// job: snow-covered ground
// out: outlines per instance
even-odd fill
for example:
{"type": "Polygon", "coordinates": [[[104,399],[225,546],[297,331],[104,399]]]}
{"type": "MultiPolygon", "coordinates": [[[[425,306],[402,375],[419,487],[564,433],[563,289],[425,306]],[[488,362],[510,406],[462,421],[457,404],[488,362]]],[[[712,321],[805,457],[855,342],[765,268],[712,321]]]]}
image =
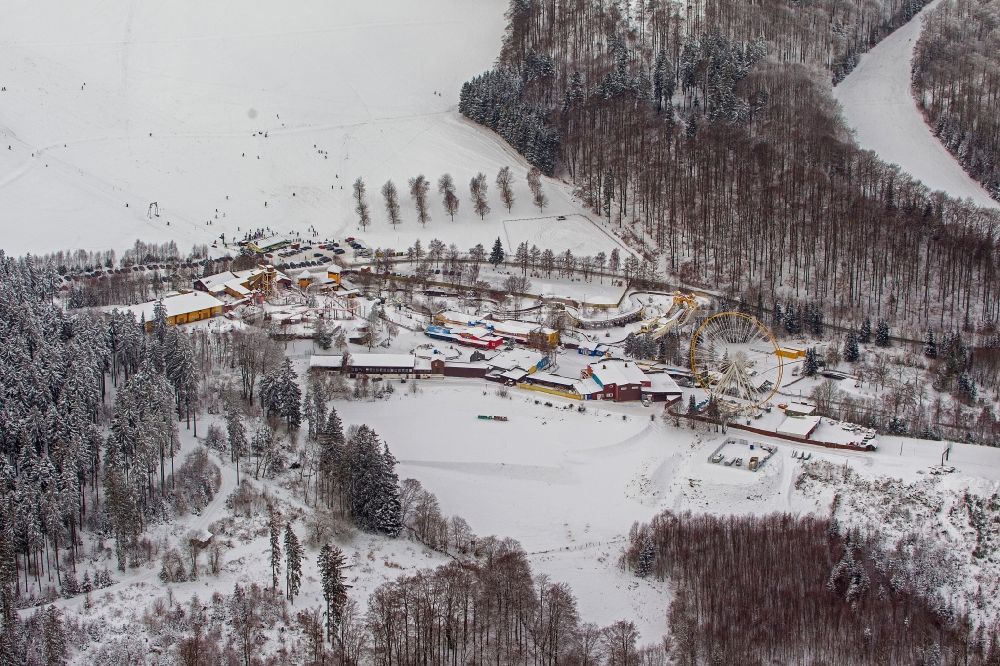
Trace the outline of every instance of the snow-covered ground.
{"type": "MultiPolygon", "coordinates": [[[[500,138],[462,119],[455,109],[462,82],[490,66],[499,50],[505,23],[503,0],[405,2],[401,0],[335,2],[304,0],[292,6],[273,0],[252,3],[179,1],[165,4],[80,0],[55,11],[42,3],[13,0],[0,23],[0,51],[5,63],[0,78],[0,206],[4,210],[3,245],[7,252],[127,248],[138,238],[150,243],[175,239],[183,253],[194,243],[210,243],[224,231],[228,239],[256,227],[306,234],[312,225],[322,237],[357,235],[350,183],[361,175],[367,182],[374,223],[363,235],[371,246],[405,247],[418,238],[455,242],[463,249],[508,235],[503,220],[538,217],[524,180],[527,166],[500,138]],[[432,181],[432,221],[423,229],[417,224],[405,181],[421,172],[432,181]],[[467,183],[480,170],[488,176],[492,211],[484,222],[472,213],[467,183]],[[386,222],[378,189],[390,177],[400,188],[404,222],[395,230],[386,222]],[[444,171],[453,174],[462,203],[454,222],[441,210],[435,182],[444,171]],[[509,164],[515,172],[517,202],[509,215],[501,204],[493,180],[498,169],[509,164]],[[147,218],[148,205],[157,201],[161,217],[147,218]]],[[[546,180],[550,204],[543,215],[580,213],[567,188],[546,180]]],[[[567,248],[591,254],[614,245],[602,231],[590,238],[578,231],[565,238],[567,248]]]]}
{"type": "Polygon", "coordinates": [[[943,0],[934,0],[916,17],[890,35],[862,57],[857,68],[833,89],[833,94],[842,106],[847,122],[856,131],[856,139],[862,147],[873,150],[884,160],[896,164],[934,190],[942,190],[955,197],[970,198],[980,206],[998,208],[1000,203],[990,198],[982,186],[966,174],[961,166],[932,133],[918,109],[911,93],[910,75],[913,52],[922,27],[923,17],[943,0]]]}
{"type": "MultiPolygon", "coordinates": [[[[444,513],[464,516],[478,535],[495,534],[517,538],[529,553],[535,570],[572,585],[583,618],[602,624],[626,615],[635,621],[645,641],[655,640],[663,631],[669,591],[623,574],[616,565],[630,525],[666,509],[729,513],[808,512],[829,513],[830,494],[813,486],[801,493],[795,485],[804,464],[790,456],[794,450],[809,450],[813,461],[825,461],[843,471],[847,467],[879,489],[893,487],[883,477],[895,478],[897,487],[931,477],[926,472],[940,463],[943,443],[888,437],[876,453],[833,450],[752,435],[748,438],[776,445],[776,454],[756,473],[711,463],[706,459],[726,438],[720,433],[673,427],[672,420],[662,420],[660,404],[647,408],[635,403],[586,403],[586,413],[563,407],[580,403],[513,388],[506,399],[496,394],[497,385],[483,381],[446,379],[422,382],[419,395],[399,390],[389,400],[336,402],[344,423],[369,423],[382,435],[400,462],[400,477],[415,477],[439,497],[444,513]],[[509,416],[508,422],[478,420],[478,414],[509,416]]],[[[959,488],[964,484],[986,494],[1000,487],[1000,449],[955,444],[949,463],[956,468],[946,487],[959,488]]],[[[865,517],[845,509],[841,518],[861,524],[865,517]]],[[[891,495],[874,493],[871,502],[891,502],[891,495]]],[[[733,430],[733,437],[748,437],[747,433],[733,430]]]]}

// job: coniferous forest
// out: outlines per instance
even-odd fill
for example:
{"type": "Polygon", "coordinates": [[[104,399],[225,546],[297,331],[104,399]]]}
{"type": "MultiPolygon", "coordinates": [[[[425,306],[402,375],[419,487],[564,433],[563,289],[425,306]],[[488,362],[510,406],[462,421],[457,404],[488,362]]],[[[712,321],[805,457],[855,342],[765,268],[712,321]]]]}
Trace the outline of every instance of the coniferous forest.
{"type": "Polygon", "coordinates": [[[791,298],[818,302],[839,320],[882,317],[914,328],[969,329],[996,321],[1000,299],[995,271],[999,215],[934,192],[854,144],[840,118],[828,87],[852,68],[858,55],[920,10],[924,2],[883,0],[862,5],[834,2],[691,2],[683,15],[679,4],[657,1],[633,3],[513,0],[505,40],[496,67],[466,83],[459,106],[463,114],[497,131],[541,170],[571,178],[585,204],[614,224],[650,259],[659,259],[665,273],[688,285],[718,288],[753,305],[791,298]]]}

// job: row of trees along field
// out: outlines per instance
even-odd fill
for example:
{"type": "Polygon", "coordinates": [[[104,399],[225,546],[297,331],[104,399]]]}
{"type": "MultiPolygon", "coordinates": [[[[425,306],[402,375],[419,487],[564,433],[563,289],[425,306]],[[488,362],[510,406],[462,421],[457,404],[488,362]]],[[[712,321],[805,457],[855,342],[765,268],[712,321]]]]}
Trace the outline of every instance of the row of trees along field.
{"type": "Polygon", "coordinates": [[[914,95],[926,118],[943,144],[952,152],[972,177],[979,181],[994,198],[1000,200],[1000,64],[1000,0],[947,0],[929,13],[915,51],[912,82],[914,95]]]}
{"type": "Polygon", "coordinates": [[[938,565],[931,550],[919,543],[911,549],[882,550],[878,536],[845,530],[836,521],[807,515],[721,516],[666,513],[655,516],[649,524],[634,524],[622,564],[637,575],[670,582],[674,595],[668,612],[668,642],[676,665],[797,663],[804,664],[964,664],[968,666],[1000,663],[1000,643],[993,627],[974,626],[969,617],[946,600],[926,568],[938,565]]]}
{"type": "MultiPolygon", "coordinates": [[[[431,183],[421,174],[408,180],[409,194],[415,209],[416,219],[422,226],[431,221],[430,206],[428,198],[431,183]]],[[[475,214],[482,219],[491,211],[488,198],[489,184],[486,174],[479,172],[469,182],[470,200],[475,214]]],[[[386,219],[393,227],[403,222],[403,216],[399,189],[391,179],[380,187],[386,219]]],[[[452,221],[462,205],[453,177],[446,172],[437,180],[437,190],[441,197],[441,206],[452,221]]],[[[366,182],[359,176],[352,185],[352,195],[359,226],[364,229],[373,222],[366,182]]],[[[497,173],[495,180],[502,205],[510,212],[516,200],[514,187],[515,179],[510,166],[503,166],[497,173]]],[[[526,174],[527,183],[532,195],[532,203],[541,213],[548,204],[548,199],[543,190],[541,180],[541,171],[536,167],[531,167],[526,174]]]]}
{"type": "Polygon", "coordinates": [[[710,286],[752,303],[794,299],[822,302],[836,322],[867,315],[888,318],[901,329],[952,328],[994,321],[1000,313],[995,232],[1000,216],[934,192],[854,145],[829,93],[829,79],[839,77],[855,55],[918,11],[923,1],[878,0],[870,3],[692,2],[688,13],[678,3],[512,0],[505,42],[496,67],[464,84],[460,112],[498,132],[545,172],[568,174],[585,204],[623,227],[623,233],[651,259],[663,258],[667,272],[687,284],[710,286]],[[552,159],[536,154],[552,147],[532,144],[533,131],[513,131],[527,120],[544,123],[559,140],[552,159]]]}

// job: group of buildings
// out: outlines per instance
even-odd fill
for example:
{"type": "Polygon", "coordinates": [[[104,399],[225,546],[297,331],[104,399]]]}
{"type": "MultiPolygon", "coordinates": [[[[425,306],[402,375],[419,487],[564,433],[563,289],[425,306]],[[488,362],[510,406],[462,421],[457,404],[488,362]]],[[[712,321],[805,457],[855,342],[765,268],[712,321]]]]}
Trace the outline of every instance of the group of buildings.
{"type": "Polygon", "coordinates": [[[433,323],[427,326],[425,333],[428,337],[482,350],[494,350],[507,343],[516,343],[540,349],[554,349],[559,345],[560,339],[559,332],[536,323],[516,320],[497,320],[450,311],[445,311],[433,316],[433,323]]]}
{"type": "Polygon", "coordinates": [[[318,291],[340,290],[344,286],[339,266],[333,265],[321,269],[305,270],[291,277],[270,265],[262,265],[255,268],[238,271],[225,271],[193,280],[192,288],[165,295],[160,299],[120,309],[132,311],[138,319],[145,319],[147,327],[151,326],[157,302],[162,301],[169,326],[200,321],[222,315],[244,304],[261,304],[273,293],[294,285],[303,290],[316,287],[318,291]]]}
{"type": "Polygon", "coordinates": [[[410,354],[349,354],[346,361],[342,355],[312,355],[309,366],[312,370],[341,372],[351,377],[364,375],[400,378],[458,377],[481,378],[503,384],[577,400],[634,401],[662,402],[681,398],[682,390],[667,373],[648,373],[632,360],[606,357],[589,364],[577,377],[567,377],[551,371],[551,356],[523,347],[501,351],[481,360],[465,362],[432,357],[423,358],[410,354]]]}

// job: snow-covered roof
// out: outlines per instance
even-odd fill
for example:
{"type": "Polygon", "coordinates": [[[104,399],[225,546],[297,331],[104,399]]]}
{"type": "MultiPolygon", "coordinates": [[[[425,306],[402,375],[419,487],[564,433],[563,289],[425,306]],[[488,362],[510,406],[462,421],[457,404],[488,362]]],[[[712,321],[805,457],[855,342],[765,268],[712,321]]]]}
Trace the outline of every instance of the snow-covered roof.
{"type": "Polygon", "coordinates": [[[252,240],[251,243],[262,249],[266,249],[273,246],[284,243],[289,243],[288,239],[282,236],[275,235],[267,237],[252,240]]]}
{"type": "Polygon", "coordinates": [[[575,390],[582,396],[591,395],[602,392],[602,389],[593,378],[588,378],[586,379],[577,381],[574,385],[575,390]]]}
{"type": "Polygon", "coordinates": [[[537,323],[514,320],[507,320],[505,321],[495,321],[491,323],[497,333],[506,333],[518,335],[527,335],[532,332],[538,330],[547,335],[554,333],[554,329],[547,328],[537,323]]]}
{"type": "Polygon", "coordinates": [[[342,365],[342,355],[317,355],[313,354],[310,358],[309,368],[340,368],[342,365]]]}
{"type": "Polygon", "coordinates": [[[234,278],[223,285],[223,288],[227,290],[231,290],[242,296],[248,296],[253,292],[242,285],[242,280],[238,278],[234,278]]]}
{"type": "Polygon", "coordinates": [[[613,384],[617,385],[640,384],[649,380],[645,373],[632,361],[627,361],[619,359],[607,359],[590,365],[593,375],[604,385],[613,384]]]}
{"type": "MultiPolygon", "coordinates": [[[[358,353],[349,355],[349,366],[354,367],[407,368],[421,370],[430,368],[430,362],[425,359],[418,359],[411,354],[358,353]]],[[[312,355],[310,359],[310,368],[340,368],[342,364],[342,355],[312,355]]]]}
{"type": "Polygon", "coordinates": [[[500,374],[502,378],[511,380],[516,382],[521,380],[529,373],[525,370],[520,368],[513,368],[515,369],[507,370],[500,374]]]}
{"type": "Polygon", "coordinates": [[[792,402],[788,404],[785,414],[805,416],[813,415],[816,409],[815,405],[807,403],[792,402]]]}
{"type": "MultiPolygon", "coordinates": [[[[202,310],[224,306],[223,302],[207,293],[199,291],[193,291],[162,298],[166,311],[167,318],[202,310]]],[[[118,309],[133,312],[137,320],[144,318],[148,323],[154,319],[154,308],[157,301],[150,302],[118,309]]]]}
{"type": "Polygon", "coordinates": [[[224,272],[202,277],[198,279],[208,292],[212,293],[223,290],[227,282],[237,279],[237,275],[230,271],[224,271],[224,272]]]}
{"type": "MultiPolygon", "coordinates": [[[[233,273],[239,280],[243,281],[260,274],[265,271],[265,268],[259,267],[251,269],[247,269],[240,271],[234,271],[233,273]]],[[[289,280],[290,278],[283,272],[275,270],[275,279],[280,280],[289,280]]]]}
{"type": "Polygon", "coordinates": [[[451,322],[468,325],[475,325],[482,321],[482,318],[478,316],[469,315],[455,311],[446,310],[436,315],[440,319],[451,322]]]}
{"type": "Polygon", "coordinates": [[[789,416],[779,425],[776,431],[776,433],[803,438],[807,437],[820,423],[821,417],[817,416],[789,416]]]}
{"type": "Polygon", "coordinates": [[[530,381],[557,385],[572,388],[578,380],[576,380],[544,372],[537,372],[530,376],[530,381]]]}
{"type": "Polygon", "coordinates": [[[543,355],[535,351],[526,349],[514,349],[501,352],[489,359],[488,358],[489,367],[500,368],[507,371],[518,366],[528,371],[544,359],[543,355]]]}
{"type": "Polygon", "coordinates": [[[650,385],[646,390],[652,393],[681,394],[682,390],[671,376],[665,373],[647,374],[650,385]]]}
{"type": "Polygon", "coordinates": [[[448,367],[463,368],[481,368],[488,369],[490,366],[484,361],[477,361],[473,362],[469,361],[454,361],[450,360],[446,362],[448,367]]]}

